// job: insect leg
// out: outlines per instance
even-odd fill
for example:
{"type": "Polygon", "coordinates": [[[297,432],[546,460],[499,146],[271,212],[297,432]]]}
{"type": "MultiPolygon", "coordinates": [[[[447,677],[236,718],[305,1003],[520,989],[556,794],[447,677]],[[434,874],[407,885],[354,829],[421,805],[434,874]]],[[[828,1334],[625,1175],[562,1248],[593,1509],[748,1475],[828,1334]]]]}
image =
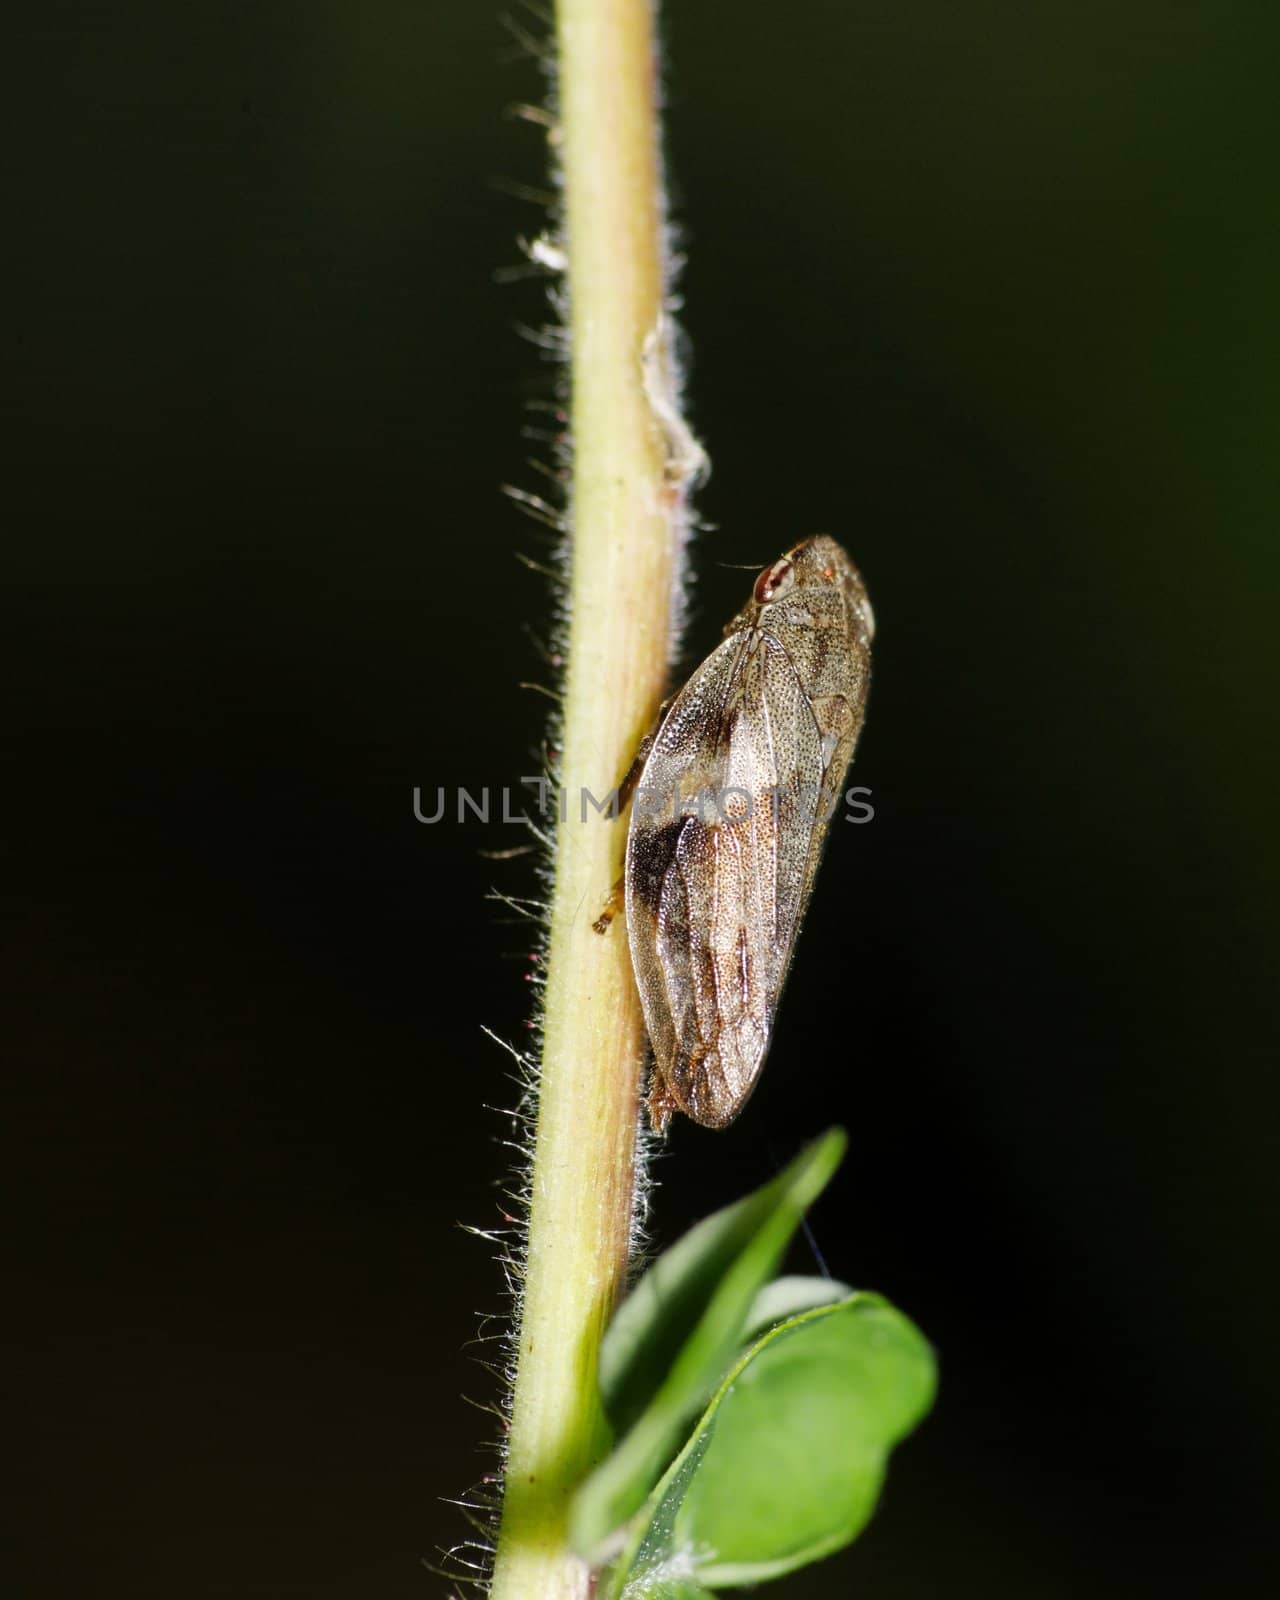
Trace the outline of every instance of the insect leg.
{"type": "Polygon", "coordinates": [[[628,804],[638,784],[659,729],[676,696],[674,694],[663,700],[649,730],[641,740],[633,761],[619,784],[619,812],[628,804]]]}
{"type": "Polygon", "coordinates": [[[650,1123],[654,1133],[664,1134],[674,1113],[682,1108],[680,1102],[672,1093],[655,1065],[653,1069],[647,1106],[650,1123]]]}
{"type": "MultiPolygon", "coordinates": [[[[650,731],[642,738],[633,761],[618,786],[618,803],[615,815],[620,815],[629,803],[639,782],[659,728],[675,697],[673,694],[662,702],[650,731]]],[[[624,903],[625,879],[620,878],[610,892],[601,913],[591,926],[597,934],[604,935],[624,903]]]]}
{"type": "Polygon", "coordinates": [[[593,931],[600,935],[606,934],[612,922],[624,903],[625,880],[620,877],[611,890],[600,915],[592,924],[593,931]]]}

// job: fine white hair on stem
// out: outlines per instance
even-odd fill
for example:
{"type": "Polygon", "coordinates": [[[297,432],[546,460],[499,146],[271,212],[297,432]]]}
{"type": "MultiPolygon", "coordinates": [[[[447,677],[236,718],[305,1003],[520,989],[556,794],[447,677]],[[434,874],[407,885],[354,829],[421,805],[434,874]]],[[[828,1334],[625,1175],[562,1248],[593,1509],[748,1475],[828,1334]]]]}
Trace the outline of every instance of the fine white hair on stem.
{"type": "MultiPolygon", "coordinates": [[[[516,330],[546,373],[522,432],[546,453],[528,466],[540,482],[504,487],[540,547],[518,558],[545,579],[551,617],[534,644],[552,681],[538,684],[552,708],[538,765],[553,787],[581,776],[567,771],[573,751],[608,747],[606,782],[617,783],[660,700],[685,621],[692,494],[707,472],[706,456],[686,421],[673,280],[679,264],[667,215],[654,91],[651,0],[620,0],[602,12],[591,0],[559,0],[561,39],[575,44],[557,61],[555,23],[527,1],[502,21],[516,59],[533,65],[544,78],[544,104],[513,103],[507,113],[539,136],[552,180],[502,180],[494,186],[544,211],[541,222],[518,239],[519,260],[495,275],[524,297],[540,289],[543,320],[517,322],[516,330]],[[628,648],[634,657],[599,675],[594,728],[582,726],[584,692],[571,683],[570,642],[597,667],[593,651],[628,648]],[[633,498],[614,535],[604,535],[598,492],[603,466],[620,449],[633,498]],[[613,234],[592,208],[574,210],[573,187],[586,160],[613,206],[613,234]],[[587,363],[574,320],[584,304],[591,324],[622,329],[613,354],[587,363]],[[591,587],[579,573],[630,540],[618,588],[591,587]],[[570,418],[584,396],[570,391],[601,382],[622,404],[586,409],[589,426],[573,439],[570,418]],[[615,638],[607,609],[630,607],[636,619],[615,638]],[[592,109],[607,85],[621,114],[605,118],[592,109]],[[599,264],[599,249],[615,254],[618,284],[599,264]],[[573,473],[589,454],[590,471],[579,484],[573,473]],[[568,217],[580,219],[571,240],[568,217]]],[[[557,1063],[546,1051],[563,1050],[573,968],[564,933],[589,898],[610,888],[598,866],[588,887],[565,888],[565,832],[545,817],[527,825],[538,846],[536,892],[502,883],[490,896],[527,929],[534,1013],[521,1046],[490,1035],[507,1055],[514,1102],[502,1112],[497,1143],[515,1158],[497,1198],[498,1217],[469,1228],[495,1252],[509,1304],[506,1313],[479,1313],[475,1358],[503,1386],[500,1406],[481,1405],[502,1424],[494,1446],[501,1468],[459,1501],[474,1533],[441,1558],[451,1583],[486,1587],[493,1571],[505,1469],[512,1450],[538,1455],[529,1438],[513,1446],[512,1427],[529,1435],[533,1413],[567,1407],[569,1436],[580,1455],[595,1426],[596,1393],[541,1394],[531,1409],[527,1385],[565,1380],[526,1373],[523,1414],[517,1387],[529,1294],[547,1323],[548,1288],[529,1277],[547,1256],[530,1248],[530,1212],[541,1139],[558,1139],[557,1150],[588,1148],[596,1130],[589,1114],[576,1143],[566,1109],[591,1097],[548,1076],[557,1063]],[[556,1133],[545,1130],[548,1092],[556,1133]]],[[[639,1055],[643,1035],[620,922],[610,944],[580,946],[590,960],[604,962],[627,1028],[615,1044],[622,1071],[600,1062],[596,1087],[616,1083],[605,1120],[614,1130],[595,1158],[585,1149],[581,1182],[597,1184],[600,1208],[613,1210],[621,1258],[577,1262],[568,1298],[582,1319],[593,1297],[615,1298],[643,1254],[654,1141],[640,1112],[639,1055]],[[608,1152],[623,1152],[632,1176],[617,1195],[608,1152]]],[[[510,1522],[504,1523],[494,1591],[499,1600],[538,1600],[563,1590],[539,1556],[524,1557],[510,1522]]],[[[539,1169],[539,1204],[546,1209],[548,1182],[564,1184],[562,1155],[539,1169]]],[[[581,1055],[584,1034],[569,1045],[581,1055]]]]}

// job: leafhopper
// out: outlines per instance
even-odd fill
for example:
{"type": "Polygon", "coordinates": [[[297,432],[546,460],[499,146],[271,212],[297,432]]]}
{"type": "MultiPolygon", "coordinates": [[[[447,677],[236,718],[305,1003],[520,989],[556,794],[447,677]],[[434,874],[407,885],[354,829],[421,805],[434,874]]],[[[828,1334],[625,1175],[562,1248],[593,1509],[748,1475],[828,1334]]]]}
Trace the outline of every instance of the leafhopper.
{"type": "Polygon", "coordinates": [[[725,637],[670,703],[638,759],[623,882],[630,951],[654,1057],[649,1119],[662,1132],[677,1109],[708,1128],[724,1128],[738,1116],[759,1079],[800,926],[865,713],[874,620],[862,578],[842,547],[828,536],[802,541],[757,576],[749,601],[724,629],[725,637]]]}

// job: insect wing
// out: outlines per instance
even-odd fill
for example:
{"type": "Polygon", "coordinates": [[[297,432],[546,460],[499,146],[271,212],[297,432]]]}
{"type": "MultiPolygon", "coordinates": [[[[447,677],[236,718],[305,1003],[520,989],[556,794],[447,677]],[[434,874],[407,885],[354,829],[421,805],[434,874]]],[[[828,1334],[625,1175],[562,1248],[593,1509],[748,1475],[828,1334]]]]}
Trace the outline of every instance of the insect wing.
{"type": "Polygon", "coordinates": [[[820,536],[795,551],[800,580],[790,598],[768,608],[761,620],[762,636],[790,662],[820,741],[819,776],[801,779],[809,785],[800,797],[808,841],[804,881],[795,908],[791,942],[807,907],[831,820],[839,804],[844,781],[864,719],[870,672],[870,639],[874,624],[861,579],[842,549],[828,538],[820,536]],[[825,579],[828,570],[835,574],[833,582],[825,579]]]}
{"type": "Polygon", "coordinates": [[[629,942],[656,1064],[651,1116],[660,1128],[676,1106],[704,1125],[721,1128],[736,1117],[759,1076],[796,939],[862,721],[868,684],[873,619],[860,576],[836,541],[820,536],[802,543],[758,577],[752,599],[727,630],[727,638],[690,678],[661,725],[645,764],[630,821],[625,882],[629,942]]]}
{"type": "Polygon", "coordinates": [[[760,1073],[808,884],[814,802],[823,778],[823,738],[788,655],[774,638],[742,632],[729,637],[694,676],[672,706],[649,755],[633,811],[627,861],[627,910],[629,938],[660,1080],[687,1113],[705,1126],[722,1127],[736,1116],[760,1073]]]}

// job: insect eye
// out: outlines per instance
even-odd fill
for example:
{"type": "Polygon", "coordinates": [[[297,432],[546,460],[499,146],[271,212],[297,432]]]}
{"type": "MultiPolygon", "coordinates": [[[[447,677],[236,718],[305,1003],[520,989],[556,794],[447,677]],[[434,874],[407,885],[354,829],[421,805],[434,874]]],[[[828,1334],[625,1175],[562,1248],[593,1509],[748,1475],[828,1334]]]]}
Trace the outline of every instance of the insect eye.
{"type": "Polygon", "coordinates": [[[822,570],[822,576],[826,582],[833,582],[835,578],[835,570],[833,566],[827,565],[822,570]]]}
{"type": "Polygon", "coordinates": [[[757,604],[766,604],[775,600],[790,589],[794,581],[793,563],[784,557],[759,574],[754,587],[754,598],[757,604]]]}

